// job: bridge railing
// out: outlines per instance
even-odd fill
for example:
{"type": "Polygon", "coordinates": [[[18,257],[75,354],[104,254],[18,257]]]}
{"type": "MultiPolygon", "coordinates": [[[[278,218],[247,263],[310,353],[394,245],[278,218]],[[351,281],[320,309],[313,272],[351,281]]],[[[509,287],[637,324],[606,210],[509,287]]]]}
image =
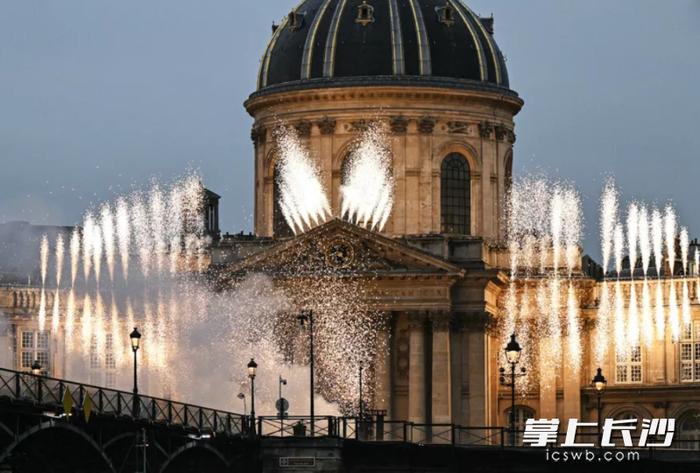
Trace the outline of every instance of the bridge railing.
{"type": "Polygon", "coordinates": [[[138,420],[177,426],[201,432],[207,432],[234,436],[246,433],[249,423],[247,417],[243,415],[165,399],[106,388],[39,375],[0,368],[0,397],[36,404],[58,415],[65,414],[69,415],[73,412],[64,412],[64,403],[69,393],[74,410],[85,410],[89,402],[92,414],[116,417],[130,417],[138,420]]]}

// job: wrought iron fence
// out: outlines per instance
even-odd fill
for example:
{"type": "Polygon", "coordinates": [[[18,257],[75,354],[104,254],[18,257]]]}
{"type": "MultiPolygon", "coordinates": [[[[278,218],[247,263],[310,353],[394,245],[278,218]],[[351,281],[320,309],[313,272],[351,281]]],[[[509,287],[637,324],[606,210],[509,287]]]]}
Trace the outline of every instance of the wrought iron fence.
{"type": "Polygon", "coordinates": [[[28,402],[36,405],[58,417],[87,409],[88,403],[91,413],[115,417],[128,417],[139,420],[181,427],[198,431],[235,436],[246,433],[249,422],[247,417],[243,415],[180,402],[85,384],[39,375],[0,368],[0,397],[28,402]],[[65,406],[69,406],[69,412],[65,412],[65,406]]]}

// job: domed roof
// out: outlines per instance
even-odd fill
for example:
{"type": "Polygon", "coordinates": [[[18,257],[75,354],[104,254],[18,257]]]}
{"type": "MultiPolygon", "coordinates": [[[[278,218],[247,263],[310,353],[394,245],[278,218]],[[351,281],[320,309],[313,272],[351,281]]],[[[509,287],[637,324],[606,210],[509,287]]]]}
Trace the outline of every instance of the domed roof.
{"type": "Polygon", "coordinates": [[[509,89],[508,76],[503,57],[493,37],[493,19],[479,17],[459,0],[303,0],[284,20],[279,26],[273,26],[274,32],[261,62],[258,83],[258,94],[283,88],[346,85],[377,85],[409,82],[418,85],[436,85],[461,88],[468,87],[509,89]]]}

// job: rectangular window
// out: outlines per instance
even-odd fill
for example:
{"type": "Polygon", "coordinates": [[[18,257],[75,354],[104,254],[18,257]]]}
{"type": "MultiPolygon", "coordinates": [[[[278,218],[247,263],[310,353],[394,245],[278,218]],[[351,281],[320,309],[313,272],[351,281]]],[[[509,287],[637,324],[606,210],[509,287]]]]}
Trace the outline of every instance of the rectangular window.
{"type": "Polygon", "coordinates": [[[22,348],[27,349],[33,349],[34,347],[34,332],[22,332],[22,348]]]}
{"type": "Polygon", "coordinates": [[[40,332],[36,331],[23,331],[21,333],[21,340],[20,369],[25,370],[30,370],[35,360],[40,364],[44,374],[50,373],[50,344],[49,333],[44,331],[40,332]]]}
{"type": "Polygon", "coordinates": [[[696,382],[700,381],[700,321],[694,321],[693,324],[684,327],[681,336],[681,342],[679,345],[680,371],[680,378],[681,382],[696,382]]]}
{"type": "Polygon", "coordinates": [[[21,354],[21,364],[23,369],[30,369],[33,363],[34,358],[33,356],[33,352],[29,351],[23,351],[21,354]]]}
{"type": "Polygon", "coordinates": [[[642,351],[640,346],[635,346],[630,348],[627,352],[618,352],[616,355],[616,378],[615,376],[616,383],[623,384],[637,384],[642,383],[643,379],[642,351]]]}

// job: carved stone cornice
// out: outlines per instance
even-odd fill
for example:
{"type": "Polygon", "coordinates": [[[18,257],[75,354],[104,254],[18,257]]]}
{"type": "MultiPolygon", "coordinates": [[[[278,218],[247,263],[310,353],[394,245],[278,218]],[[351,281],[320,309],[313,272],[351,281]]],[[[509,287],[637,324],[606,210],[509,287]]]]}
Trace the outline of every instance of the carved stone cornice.
{"type": "Polygon", "coordinates": [[[392,133],[399,134],[405,134],[407,131],[409,120],[400,114],[399,116],[395,116],[390,118],[390,128],[392,133]]]}
{"type": "Polygon", "coordinates": [[[312,123],[306,120],[302,120],[297,122],[294,126],[299,136],[304,138],[308,138],[311,134],[312,123]]]}
{"type": "Polygon", "coordinates": [[[418,119],[418,129],[419,133],[424,134],[432,134],[435,126],[437,122],[434,118],[426,115],[418,119]]]}
{"type": "Polygon", "coordinates": [[[447,123],[447,132],[450,134],[469,134],[469,125],[467,122],[459,121],[451,121],[447,123]]]}
{"type": "Polygon", "coordinates": [[[424,312],[409,312],[407,315],[408,325],[410,330],[419,330],[424,328],[427,318],[427,314],[424,312]]]}
{"type": "Polygon", "coordinates": [[[486,121],[479,123],[479,131],[481,138],[485,138],[486,139],[490,138],[493,131],[493,126],[490,122],[486,121]]]}
{"type": "Polygon", "coordinates": [[[451,326],[452,322],[452,317],[450,312],[444,311],[430,311],[428,315],[429,320],[432,324],[433,330],[449,330],[451,326]]]}
{"type": "Polygon", "coordinates": [[[345,125],[346,130],[354,132],[362,132],[367,130],[370,125],[370,121],[363,119],[353,121],[350,123],[345,125]]]}
{"type": "Polygon", "coordinates": [[[251,129],[251,139],[254,144],[265,144],[266,140],[267,131],[265,127],[260,125],[254,125],[251,129]]]}
{"type": "Polygon", "coordinates": [[[494,127],[496,138],[497,140],[502,141],[506,139],[509,129],[503,125],[499,124],[494,127]]]}
{"type": "Polygon", "coordinates": [[[507,133],[507,141],[508,141],[512,144],[514,144],[516,141],[516,135],[514,131],[509,129],[507,133]]]}
{"type": "Polygon", "coordinates": [[[336,125],[336,120],[328,117],[324,116],[317,124],[321,134],[324,135],[331,135],[335,133],[336,125]]]}

